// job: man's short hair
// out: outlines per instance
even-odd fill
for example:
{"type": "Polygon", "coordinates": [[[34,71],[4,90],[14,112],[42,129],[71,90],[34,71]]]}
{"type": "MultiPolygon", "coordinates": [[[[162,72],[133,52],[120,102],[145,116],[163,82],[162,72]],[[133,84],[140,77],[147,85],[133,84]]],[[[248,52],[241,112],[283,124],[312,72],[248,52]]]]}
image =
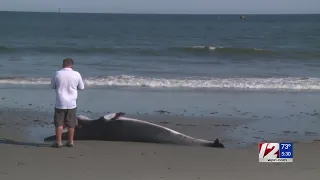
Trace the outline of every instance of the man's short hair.
{"type": "Polygon", "coordinates": [[[73,59],[69,58],[65,58],[63,61],[63,67],[72,66],[73,64],[73,59]]]}

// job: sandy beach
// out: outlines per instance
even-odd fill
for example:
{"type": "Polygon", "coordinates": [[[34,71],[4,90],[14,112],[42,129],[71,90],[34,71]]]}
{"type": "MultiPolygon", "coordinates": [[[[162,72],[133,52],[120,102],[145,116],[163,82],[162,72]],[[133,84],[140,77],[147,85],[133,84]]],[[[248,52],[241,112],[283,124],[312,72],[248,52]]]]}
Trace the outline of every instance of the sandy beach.
{"type": "Polygon", "coordinates": [[[320,158],[316,155],[320,146],[320,143],[304,144],[295,145],[295,156],[294,163],[286,164],[262,164],[257,162],[257,147],[252,147],[238,150],[184,147],[132,143],[88,142],[77,142],[77,147],[72,149],[67,148],[59,149],[54,149],[47,147],[27,147],[1,144],[1,167],[0,176],[2,180],[23,178],[30,179],[93,179],[143,179],[147,180],[152,179],[204,179],[208,180],[215,179],[227,180],[232,179],[248,180],[253,179],[292,179],[296,180],[306,178],[313,180],[317,180],[320,174],[318,163],[320,158]]]}
{"type": "Polygon", "coordinates": [[[142,143],[122,142],[82,141],[76,141],[75,148],[67,148],[57,149],[49,147],[50,143],[43,143],[42,138],[53,133],[53,127],[51,123],[51,112],[36,112],[31,110],[21,109],[3,108],[0,112],[0,134],[2,138],[0,142],[1,153],[0,180],[22,179],[58,179],[135,179],[139,180],[166,179],[179,179],[183,180],[206,179],[210,180],[215,179],[227,180],[232,179],[287,179],[297,179],[307,178],[311,180],[318,179],[320,173],[318,163],[320,158],[317,154],[320,147],[320,142],[314,141],[310,143],[294,143],[294,163],[258,163],[258,144],[253,144],[243,147],[231,146],[238,143],[223,132],[248,123],[248,121],[235,121],[231,119],[222,119],[203,117],[188,119],[188,117],[175,117],[164,115],[134,116],[143,119],[152,119],[152,121],[193,136],[201,138],[214,138],[219,137],[227,148],[223,149],[142,143]]]}

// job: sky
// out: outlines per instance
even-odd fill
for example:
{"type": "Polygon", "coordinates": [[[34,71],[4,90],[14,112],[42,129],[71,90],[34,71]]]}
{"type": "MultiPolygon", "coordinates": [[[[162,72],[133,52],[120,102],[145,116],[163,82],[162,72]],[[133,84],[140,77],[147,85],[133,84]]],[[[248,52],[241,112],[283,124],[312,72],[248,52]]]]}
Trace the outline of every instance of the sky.
{"type": "Polygon", "coordinates": [[[0,0],[0,11],[33,11],[48,12],[57,11],[60,7],[62,12],[83,12],[106,13],[161,13],[204,14],[261,14],[304,13],[320,13],[320,0],[0,0]]]}

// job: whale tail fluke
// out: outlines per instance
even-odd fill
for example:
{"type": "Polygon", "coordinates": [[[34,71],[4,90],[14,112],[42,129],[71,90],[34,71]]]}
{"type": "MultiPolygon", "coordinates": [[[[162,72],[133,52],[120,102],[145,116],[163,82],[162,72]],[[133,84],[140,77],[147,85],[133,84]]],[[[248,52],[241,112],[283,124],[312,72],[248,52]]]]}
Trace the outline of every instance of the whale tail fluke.
{"type": "Polygon", "coordinates": [[[210,147],[220,148],[224,148],[224,146],[220,141],[218,138],[213,142],[205,145],[205,146],[210,147]]]}

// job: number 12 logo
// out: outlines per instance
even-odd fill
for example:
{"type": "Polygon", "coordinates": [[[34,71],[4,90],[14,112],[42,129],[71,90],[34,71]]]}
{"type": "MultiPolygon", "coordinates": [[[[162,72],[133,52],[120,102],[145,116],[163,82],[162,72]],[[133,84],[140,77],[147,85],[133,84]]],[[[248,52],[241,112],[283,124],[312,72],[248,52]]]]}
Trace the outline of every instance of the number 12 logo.
{"type": "Polygon", "coordinates": [[[279,143],[259,143],[259,158],[279,158],[279,143]]]}

